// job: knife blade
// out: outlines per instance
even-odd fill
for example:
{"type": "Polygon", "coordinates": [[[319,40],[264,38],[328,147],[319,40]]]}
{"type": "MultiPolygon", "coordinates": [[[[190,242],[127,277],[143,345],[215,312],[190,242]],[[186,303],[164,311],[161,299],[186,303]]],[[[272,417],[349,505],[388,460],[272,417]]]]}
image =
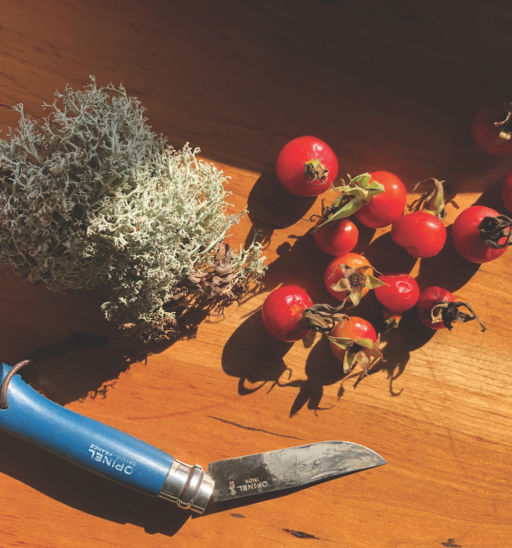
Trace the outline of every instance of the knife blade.
{"type": "Polygon", "coordinates": [[[210,463],[206,473],[215,481],[211,502],[219,502],[272,492],[292,490],[386,464],[385,460],[375,452],[361,445],[344,441],[324,441],[305,445],[297,446],[224,460],[210,463]]]}
{"type": "MultiPolygon", "coordinates": [[[[27,385],[18,374],[13,374],[8,386],[9,396],[7,409],[0,409],[0,429],[36,445],[94,473],[152,496],[172,501],[181,508],[201,514],[210,506],[227,501],[234,501],[256,495],[281,494],[323,481],[385,464],[385,460],[369,448],[354,443],[341,441],[326,441],[224,460],[210,463],[205,473],[200,465],[189,465],[145,442],[100,422],[67,409],[49,400],[27,385]]],[[[0,383],[9,373],[12,367],[2,362],[0,370],[0,383]]]]}

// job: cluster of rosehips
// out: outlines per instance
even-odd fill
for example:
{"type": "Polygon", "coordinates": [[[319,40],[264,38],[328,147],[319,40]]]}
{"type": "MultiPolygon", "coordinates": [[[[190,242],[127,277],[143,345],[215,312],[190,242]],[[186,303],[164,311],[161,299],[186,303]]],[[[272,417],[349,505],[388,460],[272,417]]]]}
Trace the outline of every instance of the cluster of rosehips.
{"type": "MultiPolygon", "coordinates": [[[[446,244],[447,232],[442,220],[445,216],[445,204],[449,199],[444,182],[436,179],[427,180],[431,188],[423,193],[420,198],[407,207],[407,191],[401,180],[393,174],[385,171],[366,173],[338,182],[338,161],[332,149],[324,142],[314,137],[307,136],[294,139],[282,148],[276,162],[277,178],[288,191],[299,196],[317,196],[331,188],[338,194],[329,206],[322,205],[322,211],[313,230],[314,240],[323,252],[334,257],[325,270],[324,283],[330,294],[338,301],[339,305],[314,304],[308,294],[298,286],[283,286],[270,293],[263,304],[262,315],[267,330],[278,339],[289,342],[305,338],[312,332],[327,333],[333,354],[343,362],[343,371],[348,372],[358,364],[364,374],[382,358],[380,337],[371,323],[361,317],[345,315],[344,308],[357,306],[362,298],[372,289],[383,310],[386,329],[396,327],[403,313],[416,306],[421,323],[432,329],[451,328],[454,322],[478,319],[467,303],[457,301],[449,291],[435,285],[421,291],[415,279],[407,273],[378,273],[364,256],[353,252],[359,237],[357,225],[351,220],[352,215],[360,223],[373,229],[391,226],[391,237],[394,243],[404,248],[413,258],[424,258],[436,256],[446,244]]],[[[452,227],[452,238],[455,249],[465,259],[474,263],[483,263],[497,258],[505,252],[512,239],[512,220],[492,209],[481,205],[474,205],[460,212],[452,227]]],[[[480,111],[475,117],[472,129],[476,144],[490,154],[512,153],[512,104],[506,103],[504,115],[489,109],[480,111]]],[[[512,212],[512,171],[503,182],[502,195],[504,206],[512,212]]]]}

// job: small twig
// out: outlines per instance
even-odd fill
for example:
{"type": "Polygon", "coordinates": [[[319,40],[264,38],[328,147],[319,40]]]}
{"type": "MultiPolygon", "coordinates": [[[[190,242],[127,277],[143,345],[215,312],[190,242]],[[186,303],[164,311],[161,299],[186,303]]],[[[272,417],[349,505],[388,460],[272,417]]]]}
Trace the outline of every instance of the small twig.
{"type": "Polygon", "coordinates": [[[504,106],[504,119],[498,122],[494,122],[494,126],[499,129],[499,138],[509,142],[512,138],[512,101],[507,101],[504,106]]]}
{"type": "Polygon", "coordinates": [[[505,116],[504,120],[503,120],[499,122],[494,122],[494,126],[497,127],[501,127],[505,125],[511,120],[512,116],[512,112],[510,111],[508,111],[505,116]]]}
{"type": "Polygon", "coordinates": [[[19,362],[13,366],[4,378],[0,386],[0,409],[7,409],[8,407],[7,393],[10,382],[13,376],[22,368],[31,361],[27,359],[19,362]]]}

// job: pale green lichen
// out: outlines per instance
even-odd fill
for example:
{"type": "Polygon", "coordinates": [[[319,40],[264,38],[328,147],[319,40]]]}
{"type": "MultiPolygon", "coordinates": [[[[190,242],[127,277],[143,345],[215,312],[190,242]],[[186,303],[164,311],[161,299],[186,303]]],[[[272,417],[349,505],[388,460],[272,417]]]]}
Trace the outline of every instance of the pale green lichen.
{"type": "Polygon", "coordinates": [[[8,131],[7,139],[0,141],[0,264],[9,265],[13,271],[34,283],[41,282],[54,291],[99,289],[105,297],[102,307],[106,317],[120,326],[130,329],[146,341],[177,337],[187,329],[191,310],[207,310],[240,297],[263,275],[265,268],[260,246],[257,242],[235,253],[225,242],[229,230],[245,212],[229,215],[225,176],[213,163],[198,159],[198,150],[185,145],[180,151],[170,147],[162,136],[155,135],[144,115],[144,107],[138,99],[129,97],[122,86],[98,87],[94,79],[81,90],[64,89],[51,105],[44,105],[49,114],[41,120],[25,115],[22,106],[16,107],[20,115],[18,126],[8,131]]]}

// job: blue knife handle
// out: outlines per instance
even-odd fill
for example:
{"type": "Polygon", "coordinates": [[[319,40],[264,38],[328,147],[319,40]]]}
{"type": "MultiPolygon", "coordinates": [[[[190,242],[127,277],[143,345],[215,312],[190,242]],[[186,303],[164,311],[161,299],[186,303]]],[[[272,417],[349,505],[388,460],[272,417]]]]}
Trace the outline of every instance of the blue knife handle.
{"type": "MultiPolygon", "coordinates": [[[[134,437],[102,423],[69,410],[49,400],[30,387],[16,374],[11,379],[8,390],[8,409],[0,409],[0,429],[49,451],[75,464],[111,480],[124,484],[148,495],[159,496],[173,501],[183,508],[190,508],[198,512],[204,511],[213,488],[211,481],[197,465],[191,467],[175,459],[170,455],[134,437]]],[[[1,366],[0,383],[11,369],[4,362],[1,366]]]]}

